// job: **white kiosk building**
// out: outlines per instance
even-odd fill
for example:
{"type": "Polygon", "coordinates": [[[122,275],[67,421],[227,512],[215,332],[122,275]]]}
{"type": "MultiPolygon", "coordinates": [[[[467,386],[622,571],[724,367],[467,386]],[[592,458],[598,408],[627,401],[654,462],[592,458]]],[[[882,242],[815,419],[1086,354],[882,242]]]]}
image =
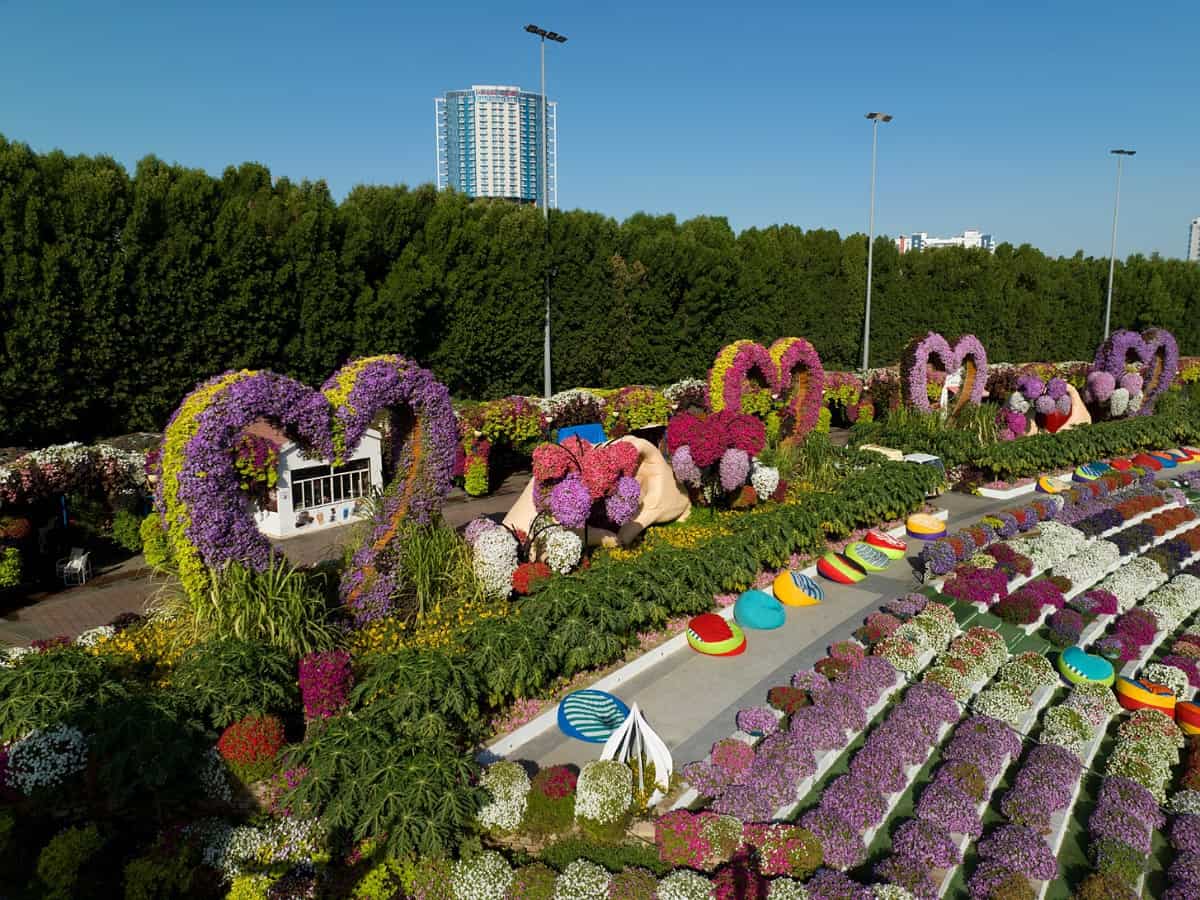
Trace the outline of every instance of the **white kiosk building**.
{"type": "Polygon", "coordinates": [[[364,501],[370,497],[374,488],[383,486],[381,435],[375,428],[368,430],[345,464],[335,467],[328,461],[306,457],[299,446],[279,430],[264,422],[257,422],[245,430],[279,446],[278,480],[264,507],[255,504],[254,517],[260,532],[270,537],[281,538],[349,523],[363,517],[364,501]]]}

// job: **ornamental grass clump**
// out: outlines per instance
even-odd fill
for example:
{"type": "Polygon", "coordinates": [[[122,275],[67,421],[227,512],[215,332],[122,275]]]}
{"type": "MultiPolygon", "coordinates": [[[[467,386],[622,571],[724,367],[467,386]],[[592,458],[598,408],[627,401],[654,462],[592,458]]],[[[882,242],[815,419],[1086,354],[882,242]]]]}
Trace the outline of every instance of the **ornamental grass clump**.
{"type": "Polygon", "coordinates": [[[505,895],[505,900],[553,900],[557,872],[542,863],[536,863],[516,870],[505,895]]]}
{"type": "Polygon", "coordinates": [[[483,828],[500,832],[513,832],[519,828],[525,815],[531,783],[525,769],[514,761],[498,761],[485,768],[480,777],[480,786],[490,794],[492,800],[482,807],[476,819],[483,828]]]}

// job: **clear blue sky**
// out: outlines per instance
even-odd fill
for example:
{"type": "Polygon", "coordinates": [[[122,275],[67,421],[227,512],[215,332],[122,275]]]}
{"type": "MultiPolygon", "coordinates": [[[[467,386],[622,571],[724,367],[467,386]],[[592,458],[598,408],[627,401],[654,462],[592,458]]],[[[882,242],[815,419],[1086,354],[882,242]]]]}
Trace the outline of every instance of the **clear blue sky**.
{"type": "Polygon", "coordinates": [[[537,41],[520,30],[529,20],[569,35],[569,44],[549,48],[549,96],[559,101],[560,203],[623,218],[636,211],[726,215],[736,229],[779,222],[866,232],[871,132],[862,114],[876,108],[896,115],[880,132],[878,231],[952,234],[974,225],[1016,244],[1029,242],[1053,254],[1108,254],[1115,170],[1108,148],[1128,145],[1138,151],[1123,180],[1119,253],[1184,254],[1187,222],[1200,213],[1200,4],[1181,2],[805,3],[688,3],[665,7],[615,0],[600,3],[346,2],[151,3],[0,0],[0,133],[41,150],[110,154],[130,168],[146,154],[218,173],[227,164],[254,159],[295,180],[324,178],[339,199],[358,183],[423,183],[434,178],[434,95],[480,82],[537,88],[537,41]]]}

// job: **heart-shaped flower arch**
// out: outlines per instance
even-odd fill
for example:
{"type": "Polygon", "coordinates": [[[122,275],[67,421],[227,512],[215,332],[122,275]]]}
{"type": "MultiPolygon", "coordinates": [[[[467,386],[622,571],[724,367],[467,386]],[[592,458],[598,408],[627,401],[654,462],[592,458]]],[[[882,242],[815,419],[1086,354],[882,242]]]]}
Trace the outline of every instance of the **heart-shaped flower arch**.
{"type": "Polygon", "coordinates": [[[1112,334],[1098,347],[1091,372],[1103,371],[1111,375],[1118,384],[1126,373],[1126,364],[1137,363],[1143,382],[1142,390],[1144,399],[1138,414],[1147,415],[1152,412],[1155,399],[1168,389],[1179,372],[1179,353],[1177,343],[1172,333],[1162,328],[1151,328],[1141,334],[1127,330],[1120,330],[1112,334]]]}
{"type": "Polygon", "coordinates": [[[448,390],[427,370],[397,354],[355,360],[333,374],[317,392],[286,376],[264,371],[228,372],[201,384],[186,397],[169,421],[163,440],[162,469],[155,500],[185,589],[194,596],[208,588],[209,571],[236,561],[259,571],[267,566],[273,550],[247,510],[231,450],[244,429],[260,419],[273,423],[312,455],[340,464],[357,446],[373,419],[388,410],[392,417],[393,461],[397,477],[388,485],[367,539],[342,577],[341,594],[361,622],[386,614],[394,588],[392,540],[403,518],[428,523],[450,490],[457,432],[448,390]]]}
{"type": "Polygon", "coordinates": [[[787,337],[774,341],[769,350],[754,341],[740,340],[726,346],[719,352],[709,373],[708,398],[710,409],[715,413],[727,408],[740,412],[742,408],[742,398],[751,384],[750,379],[753,372],[760,374],[766,386],[776,395],[787,395],[782,415],[785,421],[785,430],[796,435],[804,435],[816,425],[822,403],[824,370],[816,350],[809,342],[801,338],[787,337]]]}
{"type": "Polygon", "coordinates": [[[987,380],[987,355],[982,343],[973,335],[966,335],[958,339],[953,348],[941,334],[931,332],[910,342],[901,357],[901,389],[905,403],[922,412],[932,411],[928,393],[928,364],[935,356],[948,375],[962,366],[963,378],[957,398],[949,412],[956,413],[968,403],[979,405],[983,397],[987,380]]]}

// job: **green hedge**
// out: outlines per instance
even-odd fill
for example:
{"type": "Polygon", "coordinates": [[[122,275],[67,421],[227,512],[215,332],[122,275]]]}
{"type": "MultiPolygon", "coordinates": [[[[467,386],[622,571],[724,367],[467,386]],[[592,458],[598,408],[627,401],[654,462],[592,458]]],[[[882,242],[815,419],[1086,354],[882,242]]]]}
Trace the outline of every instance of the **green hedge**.
{"type": "Polygon", "coordinates": [[[977,449],[972,458],[973,465],[1000,478],[1014,478],[1036,475],[1050,470],[1071,467],[1103,459],[1133,454],[1145,450],[1161,450],[1200,440],[1200,424],[1188,408],[1177,412],[1081,426],[1053,434],[1042,434],[977,449]]]}
{"type": "Polygon", "coordinates": [[[914,428],[898,428],[869,424],[855,429],[855,443],[875,443],[908,452],[926,452],[939,456],[947,467],[967,465],[995,478],[1010,479],[1028,476],[1146,450],[1165,449],[1200,440],[1200,419],[1185,405],[1169,413],[1080,426],[1053,434],[1044,433],[1007,442],[982,444],[969,432],[948,429],[932,432],[914,428]]]}

